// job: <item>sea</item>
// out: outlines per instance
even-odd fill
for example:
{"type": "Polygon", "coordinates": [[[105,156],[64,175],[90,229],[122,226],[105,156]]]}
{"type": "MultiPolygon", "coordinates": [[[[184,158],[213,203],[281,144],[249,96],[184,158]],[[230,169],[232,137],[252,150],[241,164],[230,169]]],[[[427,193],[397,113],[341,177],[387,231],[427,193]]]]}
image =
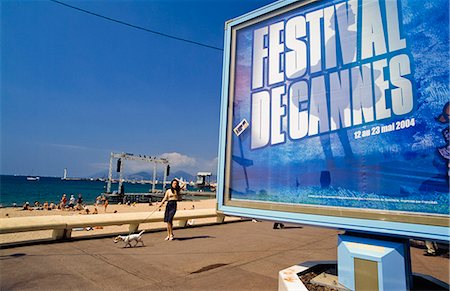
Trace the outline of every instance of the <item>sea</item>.
{"type": "MultiPolygon", "coordinates": [[[[2,207],[9,207],[14,205],[21,206],[26,202],[32,204],[36,201],[43,203],[47,201],[56,203],[60,201],[62,195],[66,194],[69,198],[72,193],[78,198],[78,194],[82,194],[83,202],[89,204],[95,202],[97,196],[106,191],[106,182],[94,180],[63,180],[58,177],[41,177],[36,181],[28,181],[26,176],[0,175],[0,203],[2,207]]],[[[152,184],[124,183],[124,188],[126,193],[147,193],[152,189],[152,184]]],[[[118,191],[118,185],[116,182],[111,185],[111,191],[118,191]]],[[[154,188],[161,190],[163,185],[157,184],[154,188]]],[[[188,186],[188,190],[194,190],[196,189],[188,186]]]]}

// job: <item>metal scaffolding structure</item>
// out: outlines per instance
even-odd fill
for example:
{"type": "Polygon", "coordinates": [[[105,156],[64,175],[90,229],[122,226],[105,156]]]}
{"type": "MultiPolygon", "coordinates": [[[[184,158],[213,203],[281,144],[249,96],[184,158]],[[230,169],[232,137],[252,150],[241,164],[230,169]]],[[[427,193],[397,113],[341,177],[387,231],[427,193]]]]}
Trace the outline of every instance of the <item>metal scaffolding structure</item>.
{"type": "MultiPolygon", "coordinates": [[[[119,177],[118,194],[124,194],[122,190],[122,186],[124,181],[123,176],[124,165],[126,160],[138,161],[150,163],[153,163],[153,170],[152,193],[155,192],[157,164],[169,165],[169,161],[164,158],[160,158],[144,155],[140,155],[128,153],[115,153],[111,152],[110,158],[108,180],[106,192],[111,194],[111,188],[113,168],[113,160],[117,158],[117,172],[119,172],[119,177]]],[[[163,189],[165,189],[166,180],[167,176],[167,167],[165,167],[164,172],[163,185],[163,189]]]]}

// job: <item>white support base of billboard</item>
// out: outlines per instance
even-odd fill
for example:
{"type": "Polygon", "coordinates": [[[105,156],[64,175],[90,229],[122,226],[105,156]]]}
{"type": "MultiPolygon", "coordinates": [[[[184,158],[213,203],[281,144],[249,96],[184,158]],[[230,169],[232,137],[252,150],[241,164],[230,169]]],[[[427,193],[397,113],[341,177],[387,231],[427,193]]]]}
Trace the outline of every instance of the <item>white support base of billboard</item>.
{"type": "MultiPolygon", "coordinates": [[[[321,274],[309,282],[339,290],[408,290],[411,285],[412,278],[410,261],[409,244],[409,240],[398,240],[386,238],[373,239],[350,234],[347,234],[338,236],[338,259],[337,266],[338,276],[330,276],[321,274]],[[331,280],[327,277],[334,277],[331,280]]],[[[298,275],[306,274],[309,269],[319,265],[330,265],[331,262],[306,262],[300,265],[295,265],[283,270],[279,271],[278,290],[283,291],[294,290],[309,291],[300,279],[298,275]]]]}
{"type": "Polygon", "coordinates": [[[307,267],[299,265],[295,265],[290,267],[283,270],[279,271],[278,282],[278,291],[291,291],[295,290],[302,291],[309,291],[299,278],[298,274],[308,269],[310,267],[307,267]]]}
{"type": "MultiPolygon", "coordinates": [[[[303,283],[300,279],[300,275],[307,273],[310,269],[314,269],[315,267],[319,267],[323,265],[335,265],[338,263],[335,261],[319,261],[315,262],[306,262],[299,265],[295,265],[285,269],[279,271],[278,282],[278,291],[308,291],[307,287],[303,283]]],[[[319,279],[320,283],[315,282],[322,286],[324,286],[339,290],[349,290],[342,285],[336,282],[330,283],[328,284],[324,281],[330,281],[328,280],[323,280],[319,279]]],[[[313,279],[316,280],[320,275],[313,279]]],[[[332,278],[332,275],[328,276],[332,278]]]]}
{"type": "MultiPolygon", "coordinates": [[[[305,273],[310,269],[316,266],[327,262],[317,262],[316,265],[304,263],[306,265],[295,265],[285,269],[279,271],[278,280],[278,291],[309,291],[300,279],[300,276],[305,273]]],[[[431,276],[417,273],[412,273],[413,281],[420,281],[423,286],[425,283],[428,288],[419,290],[449,290],[449,285],[446,283],[435,278],[431,276]]],[[[339,283],[335,286],[334,282],[331,284],[324,284],[323,279],[321,283],[316,282],[321,280],[317,278],[317,277],[321,277],[320,275],[315,278],[310,281],[311,283],[322,286],[328,287],[339,290],[343,291],[352,290],[345,287],[339,283]]],[[[326,275],[329,277],[334,277],[336,276],[330,275],[326,275]]]]}

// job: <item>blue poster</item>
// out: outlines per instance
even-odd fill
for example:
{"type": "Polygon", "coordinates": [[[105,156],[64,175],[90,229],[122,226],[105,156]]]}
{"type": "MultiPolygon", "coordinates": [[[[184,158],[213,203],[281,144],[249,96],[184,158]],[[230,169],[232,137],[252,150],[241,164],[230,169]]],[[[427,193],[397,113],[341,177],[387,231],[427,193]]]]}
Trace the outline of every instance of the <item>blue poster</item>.
{"type": "Polygon", "coordinates": [[[316,1],[241,27],[235,31],[234,63],[229,120],[228,144],[230,148],[227,167],[229,177],[226,190],[231,200],[293,204],[444,215],[449,215],[449,17],[449,0],[410,1],[406,0],[355,0],[351,1],[316,1]]]}

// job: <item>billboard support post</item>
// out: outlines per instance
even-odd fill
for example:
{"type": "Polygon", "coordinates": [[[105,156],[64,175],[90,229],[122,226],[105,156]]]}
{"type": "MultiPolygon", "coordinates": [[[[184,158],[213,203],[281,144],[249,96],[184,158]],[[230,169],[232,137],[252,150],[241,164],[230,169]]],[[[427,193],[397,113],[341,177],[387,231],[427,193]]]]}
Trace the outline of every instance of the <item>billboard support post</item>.
{"type": "Polygon", "coordinates": [[[353,233],[346,234],[338,236],[338,273],[339,283],[351,290],[410,290],[412,279],[409,243],[409,240],[403,239],[395,239],[391,237],[375,239],[353,233]]]}

